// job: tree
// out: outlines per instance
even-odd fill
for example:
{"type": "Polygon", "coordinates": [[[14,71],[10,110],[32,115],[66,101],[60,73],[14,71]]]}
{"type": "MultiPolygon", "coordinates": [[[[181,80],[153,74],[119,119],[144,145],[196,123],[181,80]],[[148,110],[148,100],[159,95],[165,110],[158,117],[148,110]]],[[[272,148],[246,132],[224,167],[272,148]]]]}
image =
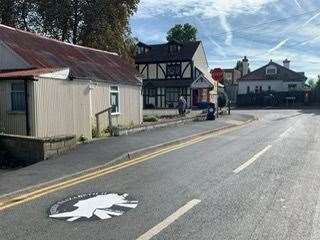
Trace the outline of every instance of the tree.
{"type": "Polygon", "coordinates": [[[315,87],[315,80],[313,79],[309,79],[307,82],[307,83],[310,87],[312,89],[316,88],[315,87]]]}
{"type": "MultiPolygon", "coordinates": [[[[243,62],[239,60],[239,62],[238,60],[235,68],[235,69],[241,72],[242,74],[243,72],[243,62]]],[[[250,67],[249,69],[248,67],[248,73],[252,72],[251,71],[250,67]]]]}
{"type": "Polygon", "coordinates": [[[237,70],[238,70],[242,72],[243,67],[242,63],[243,62],[239,60],[239,62],[238,60],[235,68],[237,70]]]}
{"type": "Polygon", "coordinates": [[[320,75],[318,75],[318,79],[316,83],[315,82],[315,87],[316,89],[320,89],[320,75]]]}
{"type": "Polygon", "coordinates": [[[0,23],[8,26],[21,28],[27,30],[28,30],[28,24],[33,21],[33,18],[29,14],[34,6],[34,4],[32,0],[13,0],[15,1],[9,0],[0,0],[0,23]]]}
{"type": "Polygon", "coordinates": [[[0,12],[1,23],[11,26],[45,34],[45,35],[59,40],[96,48],[109,51],[116,52],[127,58],[132,55],[132,47],[134,40],[131,36],[129,25],[129,19],[137,9],[139,0],[0,0],[1,7],[0,12]]]}
{"type": "Polygon", "coordinates": [[[179,24],[176,25],[168,31],[167,36],[167,40],[170,41],[177,41],[182,43],[186,42],[195,41],[197,40],[197,29],[193,26],[187,23],[183,25],[179,24]]]}

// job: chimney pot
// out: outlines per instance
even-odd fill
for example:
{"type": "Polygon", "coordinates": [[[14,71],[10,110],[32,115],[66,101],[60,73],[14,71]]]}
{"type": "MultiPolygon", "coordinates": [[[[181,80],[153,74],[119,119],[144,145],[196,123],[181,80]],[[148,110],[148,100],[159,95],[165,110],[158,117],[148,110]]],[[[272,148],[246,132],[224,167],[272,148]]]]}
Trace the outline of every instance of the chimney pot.
{"type": "Polygon", "coordinates": [[[290,69],[290,61],[286,58],[283,62],[283,66],[288,69],[290,69]]]}

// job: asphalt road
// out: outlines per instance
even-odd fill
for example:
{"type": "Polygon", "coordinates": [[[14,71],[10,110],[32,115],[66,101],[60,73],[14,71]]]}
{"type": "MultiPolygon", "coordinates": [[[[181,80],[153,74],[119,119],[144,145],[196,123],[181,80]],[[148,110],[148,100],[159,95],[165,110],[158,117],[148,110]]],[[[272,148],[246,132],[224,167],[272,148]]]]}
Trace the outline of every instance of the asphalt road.
{"type": "Polygon", "coordinates": [[[158,156],[153,159],[74,186],[60,191],[54,192],[29,202],[0,211],[0,239],[117,239],[122,240],[141,239],[181,239],[277,239],[320,239],[320,110],[267,110],[255,111],[240,111],[258,116],[259,120],[237,130],[158,156]],[[133,199],[138,200],[138,206],[121,216],[101,221],[67,222],[48,218],[48,210],[55,202],[78,194],[92,192],[128,193],[133,199]]]}

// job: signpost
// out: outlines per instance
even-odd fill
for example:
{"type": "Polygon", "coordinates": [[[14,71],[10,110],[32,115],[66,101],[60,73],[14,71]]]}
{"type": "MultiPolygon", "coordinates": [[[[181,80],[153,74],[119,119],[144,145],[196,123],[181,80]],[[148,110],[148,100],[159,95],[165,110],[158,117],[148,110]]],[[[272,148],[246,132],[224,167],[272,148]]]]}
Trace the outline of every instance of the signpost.
{"type": "MultiPolygon", "coordinates": [[[[221,82],[223,80],[224,76],[224,71],[220,68],[216,68],[210,71],[210,72],[213,79],[216,83],[217,90],[218,96],[219,98],[218,85],[219,87],[219,82],[221,82]]],[[[216,105],[217,113],[217,119],[219,116],[219,103],[217,107],[216,105]]]]}
{"type": "Polygon", "coordinates": [[[211,73],[213,80],[214,80],[218,82],[221,82],[223,80],[224,74],[223,70],[220,68],[216,68],[212,70],[211,69],[211,73]]]}

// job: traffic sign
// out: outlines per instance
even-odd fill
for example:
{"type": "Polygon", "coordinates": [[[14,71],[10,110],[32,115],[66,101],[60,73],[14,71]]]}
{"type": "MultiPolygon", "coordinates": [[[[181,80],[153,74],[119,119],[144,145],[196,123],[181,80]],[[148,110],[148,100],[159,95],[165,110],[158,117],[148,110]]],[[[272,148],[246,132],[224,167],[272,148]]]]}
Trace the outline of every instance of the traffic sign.
{"type": "Polygon", "coordinates": [[[211,74],[213,79],[216,81],[221,82],[223,80],[224,74],[223,70],[220,68],[216,68],[212,70],[211,69],[211,74]]]}

